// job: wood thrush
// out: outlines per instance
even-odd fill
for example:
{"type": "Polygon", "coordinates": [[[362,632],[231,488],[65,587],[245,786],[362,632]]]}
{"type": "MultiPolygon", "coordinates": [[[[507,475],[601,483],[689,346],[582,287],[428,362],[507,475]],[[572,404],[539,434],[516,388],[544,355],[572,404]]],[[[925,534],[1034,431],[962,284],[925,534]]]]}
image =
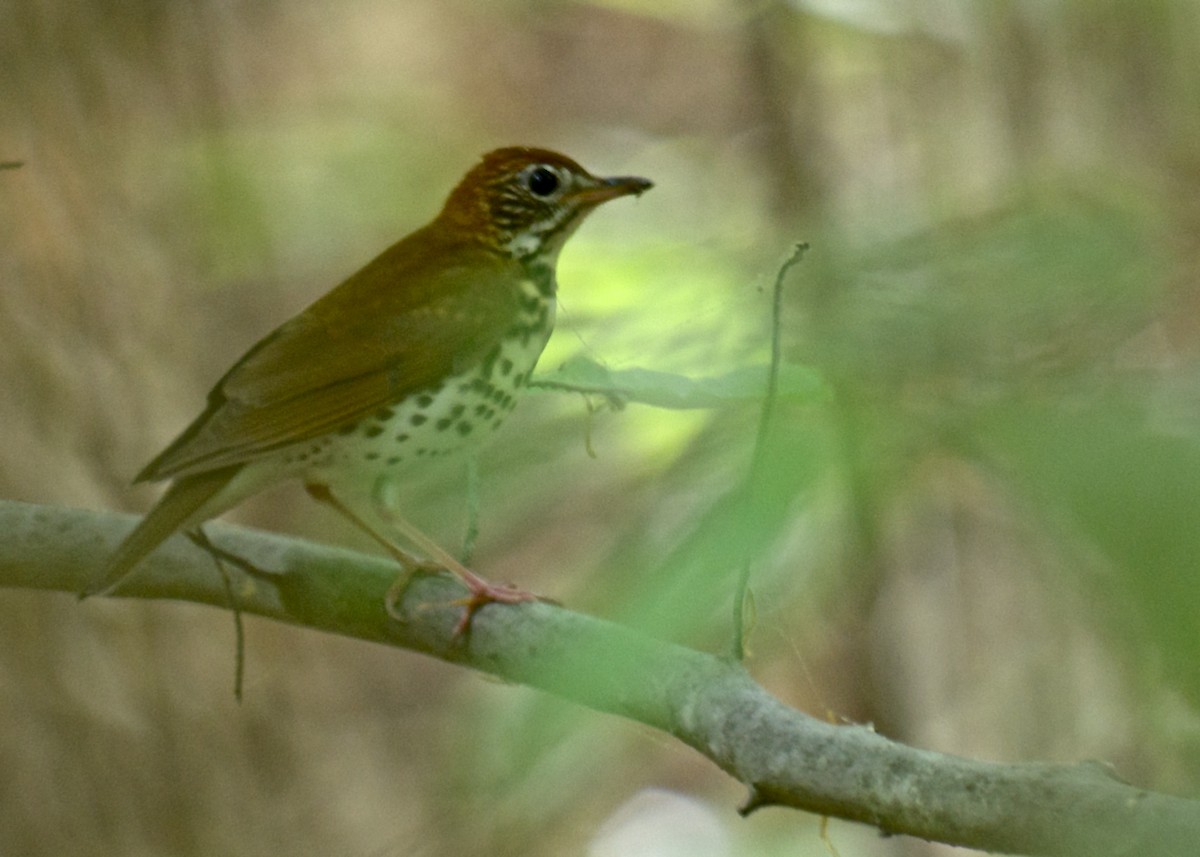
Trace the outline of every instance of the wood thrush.
{"type": "Polygon", "coordinates": [[[176,440],[142,470],[135,481],[174,480],[161,500],[125,539],[80,597],[111,591],[161,542],[178,531],[190,531],[267,487],[292,477],[302,480],[312,496],[333,506],[383,545],[410,570],[420,563],[339,500],[343,492],[364,484],[374,486],[375,509],[438,565],[458,573],[471,592],[464,624],[478,604],[531,598],[520,590],[491,585],[468,570],[396,514],[390,489],[398,466],[460,449],[498,429],[524,386],[553,328],[556,289],[555,266],[561,247],[590,211],[610,199],[642,193],[653,185],[640,177],[596,178],[571,159],[552,151],[514,146],[489,153],[460,181],[435,220],[398,242],[323,297],[258,342],[225,374],[208,396],[207,407],[176,440]]]}

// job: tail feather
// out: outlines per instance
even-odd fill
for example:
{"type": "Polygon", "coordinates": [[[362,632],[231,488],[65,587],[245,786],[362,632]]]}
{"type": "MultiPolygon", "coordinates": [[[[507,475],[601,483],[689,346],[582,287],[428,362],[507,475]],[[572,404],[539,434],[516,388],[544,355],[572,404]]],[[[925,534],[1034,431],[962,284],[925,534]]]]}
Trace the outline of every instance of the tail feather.
{"type": "Polygon", "coordinates": [[[121,543],[102,569],[80,593],[80,598],[108,593],[130,574],[140,562],[160,544],[179,530],[195,526],[225,510],[224,504],[214,506],[211,502],[242,468],[241,464],[176,479],[159,502],[121,543]]]}

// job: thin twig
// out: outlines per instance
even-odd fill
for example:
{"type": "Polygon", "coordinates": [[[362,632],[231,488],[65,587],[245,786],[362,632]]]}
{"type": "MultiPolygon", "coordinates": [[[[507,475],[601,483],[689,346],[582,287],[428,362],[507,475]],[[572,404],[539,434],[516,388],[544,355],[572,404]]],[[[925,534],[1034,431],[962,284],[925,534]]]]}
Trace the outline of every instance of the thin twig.
{"type": "Polygon", "coordinates": [[[207,553],[213,560],[222,581],[234,619],[235,631],[235,671],[234,694],[236,701],[241,703],[243,695],[245,656],[245,639],[242,612],[232,584],[231,578],[225,565],[227,561],[244,569],[252,566],[245,560],[220,548],[213,544],[201,526],[185,533],[191,541],[207,553]]]}
{"type": "MultiPolygon", "coordinates": [[[[771,350],[766,392],[764,397],[748,476],[744,486],[743,509],[749,509],[751,502],[751,496],[758,482],[766,462],[766,441],[776,405],[779,379],[779,370],[782,360],[781,325],[783,285],[788,271],[801,261],[809,246],[805,241],[796,244],[791,255],[779,268],[774,283],[772,299],[771,350]]],[[[739,661],[744,658],[746,628],[744,615],[752,561],[748,555],[743,564],[734,597],[734,633],[731,653],[734,659],[739,661]]]]}

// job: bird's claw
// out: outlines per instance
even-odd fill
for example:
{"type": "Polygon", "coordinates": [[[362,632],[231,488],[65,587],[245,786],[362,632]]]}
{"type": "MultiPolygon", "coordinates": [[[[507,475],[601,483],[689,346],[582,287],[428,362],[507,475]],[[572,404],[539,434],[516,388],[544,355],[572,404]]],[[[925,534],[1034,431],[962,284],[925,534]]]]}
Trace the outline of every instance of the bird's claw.
{"type": "MultiPolygon", "coordinates": [[[[451,572],[466,585],[468,592],[464,597],[449,602],[448,606],[462,607],[464,611],[452,630],[451,640],[455,641],[466,636],[476,613],[485,606],[492,603],[513,604],[536,602],[556,604],[554,600],[505,584],[493,584],[469,571],[467,575],[451,572]]],[[[385,596],[385,607],[389,616],[398,621],[407,621],[401,606],[405,594],[414,577],[423,574],[440,574],[448,571],[435,563],[423,562],[409,569],[392,584],[385,596]]]]}

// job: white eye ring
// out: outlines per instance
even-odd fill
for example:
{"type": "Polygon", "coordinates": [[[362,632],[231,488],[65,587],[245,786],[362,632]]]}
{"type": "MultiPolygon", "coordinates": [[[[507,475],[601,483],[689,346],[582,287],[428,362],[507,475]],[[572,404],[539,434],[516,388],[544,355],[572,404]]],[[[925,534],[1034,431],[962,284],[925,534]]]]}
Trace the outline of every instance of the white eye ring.
{"type": "Polygon", "coordinates": [[[524,182],[527,189],[536,197],[545,198],[551,197],[561,188],[562,181],[557,171],[547,165],[537,165],[527,171],[524,182]]]}

